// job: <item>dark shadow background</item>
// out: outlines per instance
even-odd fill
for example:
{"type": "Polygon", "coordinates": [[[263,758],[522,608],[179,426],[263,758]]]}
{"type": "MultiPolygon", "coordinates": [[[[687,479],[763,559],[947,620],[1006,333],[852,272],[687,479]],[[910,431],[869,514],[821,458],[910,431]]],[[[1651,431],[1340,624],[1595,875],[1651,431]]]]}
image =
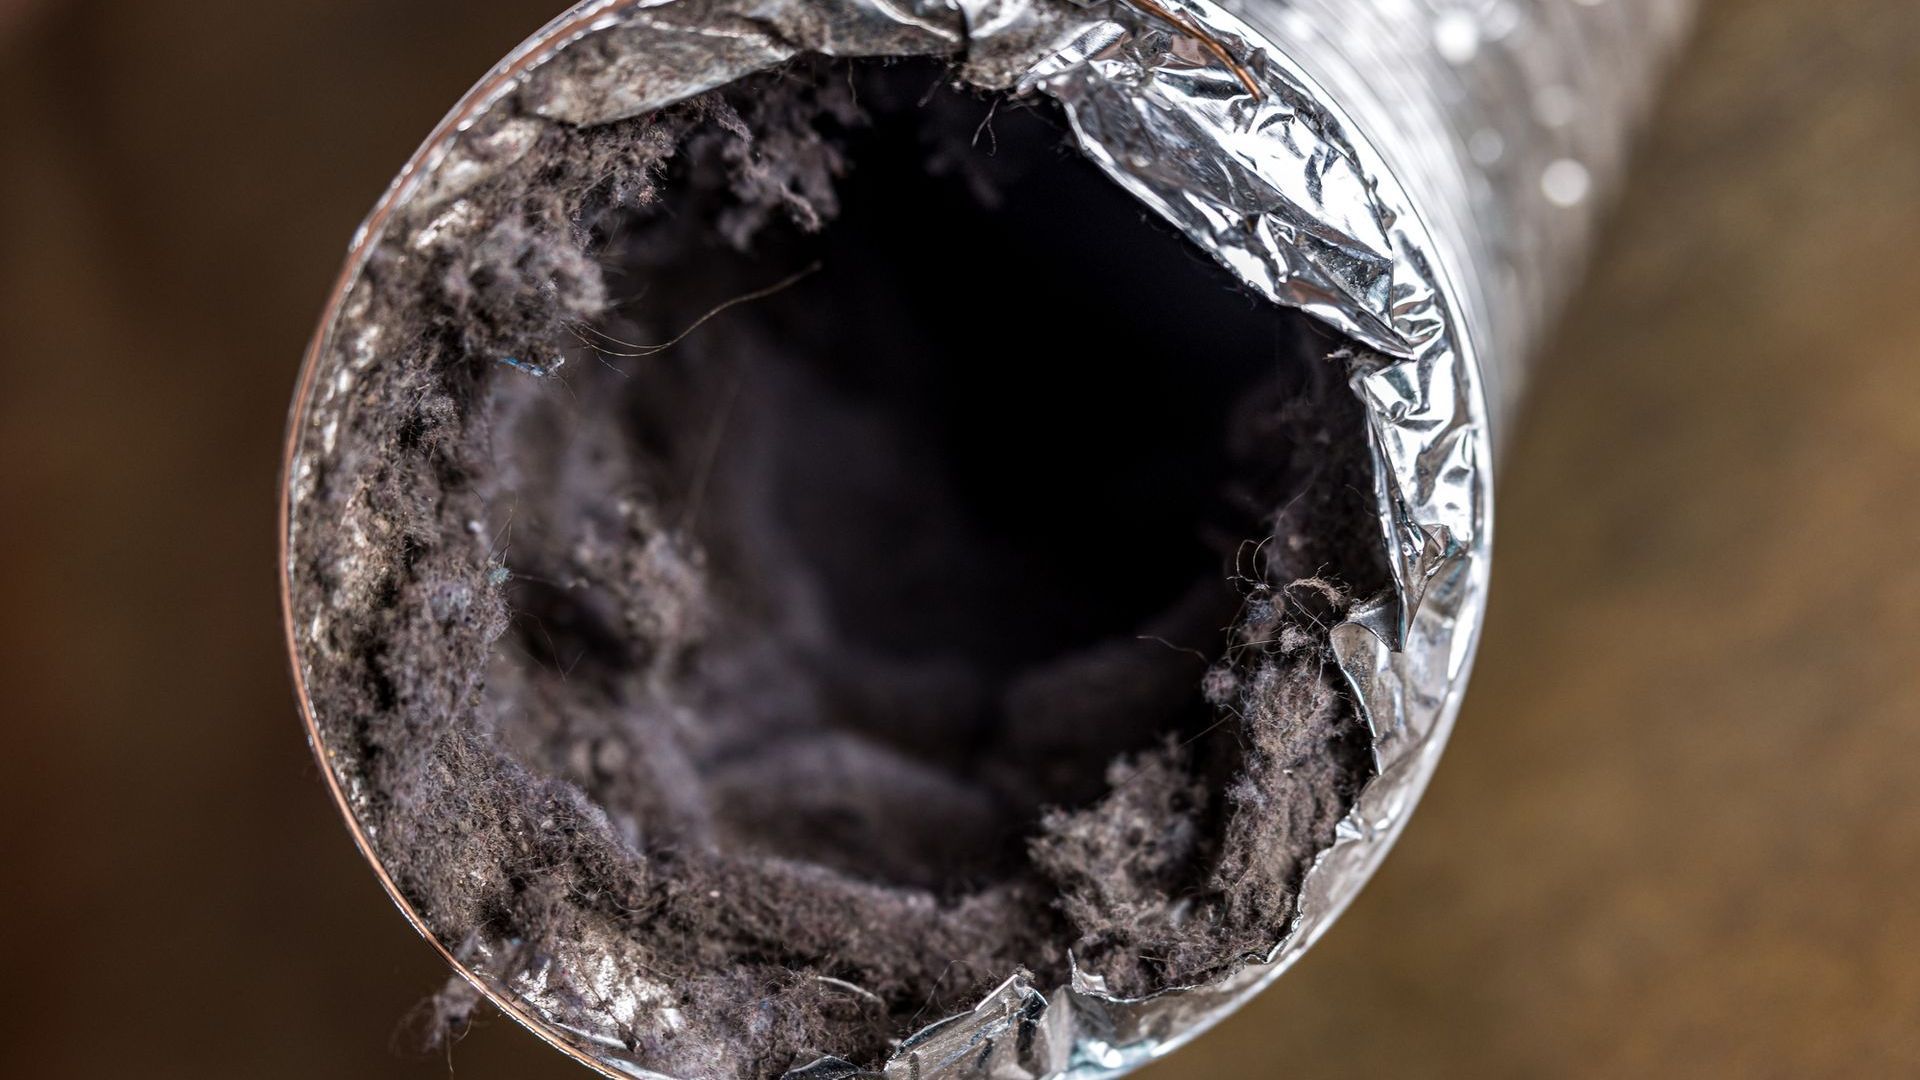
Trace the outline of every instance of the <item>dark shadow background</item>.
{"type": "MultiPolygon", "coordinates": [[[[1920,7],[1907,0],[1712,2],[1606,237],[1595,274],[1554,343],[1505,466],[1495,597],[1479,671],[1448,760],[1397,855],[1328,939],[1259,1003],[1147,1077],[1920,1075],[1920,340],[1920,7]]],[[[561,0],[0,0],[0,713],[10,740],[0,756],[1,1075],[9,1077],[437,1077],[450,1063],[392,1049],[398,1019],[440,981],[440,965],[389,906],[338,824],[300,735],[281,651],[273,566],[275,484],[285,407],[304,343],[352,229],[417,141],[489,63],[555,12],[561,0]]],[[[585,1076],[497,1019],[456,1048],[450,1064],[461,1078],[585,1076]]]]}

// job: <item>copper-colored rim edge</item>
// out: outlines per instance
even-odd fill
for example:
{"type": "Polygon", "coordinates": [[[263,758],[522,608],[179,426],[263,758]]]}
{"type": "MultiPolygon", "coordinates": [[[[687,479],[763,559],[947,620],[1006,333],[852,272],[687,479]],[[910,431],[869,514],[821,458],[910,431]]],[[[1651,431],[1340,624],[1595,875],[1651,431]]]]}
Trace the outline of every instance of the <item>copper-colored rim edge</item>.
{"type": "Polygon", "coordinates": [[[590,1056],[492,981],[461,962],[431,930],[383,866],[350,803],[322,739],[304,675],[293,611],[290,535],[296,461],[318,368],[338,311],[398,207],[407,200],[432,154],[462,127],[487,109],[494,95],[565,47],[572,37],[612,11],[641,0],[606,0],[570,11],[525,42],[468,93],[419,148],[364,222],[328,297],[318,325],[305,354],[290,411],[282,457],[277,514],[277,568],[283,633],[298,706],[310,749],[320,767],[326,786],[360,853],[403,916],[440,957],[512,1020],[577,1062],[612,1080],[633,1080],[634,1074],[617,1072],[590,1056]]]}

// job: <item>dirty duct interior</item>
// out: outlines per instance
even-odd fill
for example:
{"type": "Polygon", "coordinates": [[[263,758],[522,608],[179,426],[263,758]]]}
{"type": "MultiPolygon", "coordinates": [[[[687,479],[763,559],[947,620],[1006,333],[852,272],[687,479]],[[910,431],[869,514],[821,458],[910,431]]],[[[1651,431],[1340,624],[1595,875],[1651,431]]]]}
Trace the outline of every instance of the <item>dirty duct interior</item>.
{"type": "Polygon", "coordinates": [[[1081,970],[1125,997],[1207,981],[1267,952],[1285,935],[1301,878],[1372,769],[1368,735],[1329,651],[1327,632],[1353,601],[1388,589],[1363,411],[1346,382],[1353,347],[1316,323],[1258,298],[1081,159],[1049,106],[957,91],[939,63],[799,62],[641,118],[587,128],[543,121],[534,148],[446,207],[379,242],[332,332],[353,379],[292,522],[293,615],[318,734],[376,858],[428,930],[460,960],[610,1057],[673,1077],[774,1077],[827,1053],[875,1067],[900,1039],[1025,970],[1043,990],[1081,970]]]}

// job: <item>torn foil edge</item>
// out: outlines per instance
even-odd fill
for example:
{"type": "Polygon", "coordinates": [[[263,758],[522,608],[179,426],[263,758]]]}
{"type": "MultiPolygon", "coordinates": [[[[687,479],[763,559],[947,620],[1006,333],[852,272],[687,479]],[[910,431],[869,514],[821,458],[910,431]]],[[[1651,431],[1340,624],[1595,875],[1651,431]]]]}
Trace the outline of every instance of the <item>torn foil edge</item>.
{"type": "MultiPolygon", "coordinates": [[[[1511,24],[1485,43],[1489,71],[1518,56],[1529,71],[1583,46],[1577,32],[1522,34],[1515,27],[1553,22],[1562,0],[1427,1],[1386,21],[1386,1],[1249,0],[1233,5],[1267,33],[1206,0],[1080,5],[1067,0],[669,0],[587,0],[507,56],[433,133],[359,232],[308,359],[290,428],[285,531],[291,551],[292,508],[312,493],[311,454],[326,453],[355,374],[378,360],[378,339],[335,340],[354,283],[379,242],[461,226],[462,194],[532,147],[544,123],[601,124],[655,110],[810,52],[836,56],[951,56],[976,88],[1052,96],[1066,111],[1080,149],[1112,178],[1263,296],[1306,312],[1387,357],[1352,369],[1349,382],[1367,407],[1382,531],[1395,587],[1332,631],[1334,650],[1371,731],[1377,773],[1306,876],[1288,934],[1261,960],[1217,981],[1128,1001],[1108,995],[1097,977],[1076,971],[1068,986],[1043,990],[1016,973],[974,1008],[911,1035],[878,1074],[828,1056],[788,1074],[789,1080],[1023,1080],[1112,1078],[1184,1044],[1276,978],[1330,926],[1384,857],[1433,771],[1460,702],[1482,618],[1491,540],[1492,425],[1482,349],[1516,372],[1545,300],[1569,280],[1579,243],[1518,245],[1532,201],[1457,183],[1463,114],[1487,113],[1470,93],[1452,96],[1423,144],[1393,119],[1424,88],[1400,86],[1394,99],[1353,81],[1383,63],[1425,61],[1437,42],[1447,64],[1472,69],[1438,34],[1459,12],[1504,13],[1511,24]],[[492,114],[510,96],[522,107],[511,117],[492,114]],[[1369,123],[1363,131],[1345,109],[1351,101],[1369,123]]],[[[547,992],[548,971],[516,969],[482,942],[455,954],[434,943],[505,1012],[570,1055],[610,1076],[657,1077],[626,1059],[616,1028],[672,999],[664,987],[622,984],[617,942],[580,943],[608,960],[596,974],[622,1015],[595,1019],[547,992]]],[[[1657,51],[1679,35],[1684,0],[1582,0],[1578,6],[1626,11],[1608,47],[1657,51]]],[[[315,738],[357,837],[361,782],[315,738]]],[[[1630,116],[1615,102],[1590,159],[1618,154],[1630,116]]],[[[1515,160],[1562,151],[1549,132],[1514,129],[1515,160]]],[[[304,709],[305,651],[324,638],[320,626],[288,627],[304,709]]],[[[1583,235],[1588,209],[1563,205],[1559,235],[1583,235]]],[[[431,942],[434,937],[366,850],[400,909],[431,942]]],[[[1649,80],[1622,67],[1610,74],[1637,87],[1649,80]]]]}

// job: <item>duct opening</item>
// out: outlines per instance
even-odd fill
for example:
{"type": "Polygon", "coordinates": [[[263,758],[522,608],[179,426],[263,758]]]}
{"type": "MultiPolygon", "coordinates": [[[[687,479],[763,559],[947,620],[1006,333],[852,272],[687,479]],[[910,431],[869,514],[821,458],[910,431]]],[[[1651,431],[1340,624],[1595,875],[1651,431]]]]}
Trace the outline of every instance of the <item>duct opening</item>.
{"type": "Polygon", "coordinates": [[[375,255],[334,340],[378,342],[296,523],[296,607],[307,614],[313,706],[383,865],[435,935],[550,1020],[596,1034],[604,1052],[670,1075],[774,1076],[825,1052],[876,1065],[897,1040],[1022,970],[1050,989],[1075,965],[1127,996],[1205,980],[1262,953],[1283,935],[1302,876],[1368,774],[1367,740],[1328,653],[1326,632],[1353,599],[1384,587],[1361,407],[1345,385],[1347,342],[1254,297],[1070,150],[1063,124],[1042,108],[953,91],[929,64],[819,63],[758,77],[654,116],[588,129],[549,124],[524,158],[375,255]]]}

